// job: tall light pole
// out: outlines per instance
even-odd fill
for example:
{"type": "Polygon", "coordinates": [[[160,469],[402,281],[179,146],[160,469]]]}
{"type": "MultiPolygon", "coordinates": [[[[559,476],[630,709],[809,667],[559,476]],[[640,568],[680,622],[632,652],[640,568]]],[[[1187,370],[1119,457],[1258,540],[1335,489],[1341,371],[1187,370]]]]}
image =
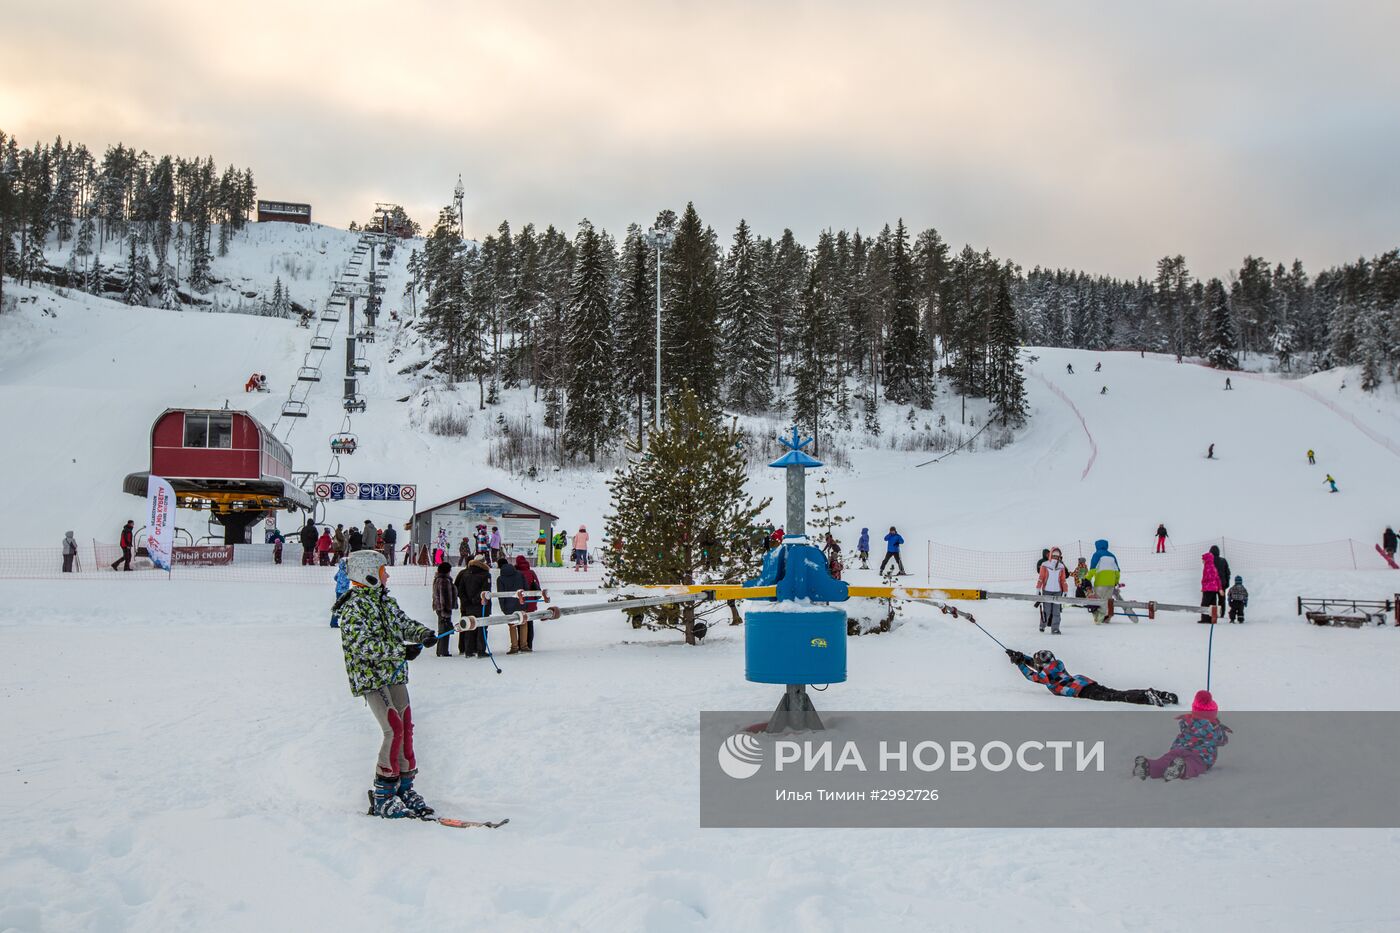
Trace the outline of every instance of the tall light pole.
{"type": "Polygon", "coordinates": [[[656,311],[654,431],[659,431],[662,425],[661,408],[661,353],[662,339],[661,316],[661,258],[662,250],[670,247],[675,239],[675,233],[670,229],[651,227],[645,237],[646,242],[656,250],[656,311]]]}

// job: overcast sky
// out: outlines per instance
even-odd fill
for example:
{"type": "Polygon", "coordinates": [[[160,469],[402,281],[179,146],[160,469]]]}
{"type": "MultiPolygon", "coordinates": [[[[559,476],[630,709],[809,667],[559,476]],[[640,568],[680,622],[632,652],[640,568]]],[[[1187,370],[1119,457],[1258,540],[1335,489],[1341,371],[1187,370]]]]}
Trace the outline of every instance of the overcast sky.
{"type": "Polygon", "coordinates": [[[62,134],[99,151],[117,141],[156,153],[203,154],[254,169],[261,197],[310,201],[317,221],[338,225],[369,217],[376,199],[401,203],[427,227],[464,176],[468,234],[480,237],[504,218],[573,228],[585,216],[615,232],[691,200],[726,242],[740,216],[765,236],[789,227],[809,245],[822,227],[874,230],[902,215],[913,231],[934,225],[957,248],[966,242],[1020,262],[1149,277],[1158,256],[1181,251],[1197,275],[1226,275],[1246,252],[1320,267],[1400,245],[1400,4],[1389,2],[925,2],[538,2],[241,0],[238,4],[92,0],[0,1],[0,127],[28,143],[62,134]]]}

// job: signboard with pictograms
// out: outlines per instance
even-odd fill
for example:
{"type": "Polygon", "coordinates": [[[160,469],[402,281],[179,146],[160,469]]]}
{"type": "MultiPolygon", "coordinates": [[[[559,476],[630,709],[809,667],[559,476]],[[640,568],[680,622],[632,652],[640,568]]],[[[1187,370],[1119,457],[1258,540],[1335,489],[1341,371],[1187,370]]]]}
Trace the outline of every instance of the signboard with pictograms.
{"type": "Polygon", "coordinates": [[[315,497],[322,500],[397,501],[416,502],[416,485],[412,484],[361,482],[350,482],[338,481],[320,481],[314,484],[315,497]]]}

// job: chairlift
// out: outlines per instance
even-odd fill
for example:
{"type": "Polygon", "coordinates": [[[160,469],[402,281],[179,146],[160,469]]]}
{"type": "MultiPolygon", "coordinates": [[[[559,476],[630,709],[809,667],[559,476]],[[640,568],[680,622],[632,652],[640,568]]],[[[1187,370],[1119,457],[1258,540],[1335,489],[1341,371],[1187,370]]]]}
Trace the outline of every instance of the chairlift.
{"type": "Polygon", "coordinates": [[[338,455],[342,454],[353,455],[357,449],[358,443],[356,434],[346,432],[341,432],[330,437],[330,448],[332,453],[338,455]]]}
{"type": "Polygon", "coordinates": [[[316,335],[311,340],[310,345],[310,349],[315,350],[330,350],[332,347],[331,337],[316,335]]]}
{"type": "Polygon", "coordinates": [[[283,403],[281,415],[284,417],[308,417],[309,413],[309,407],[307,402],[289,399],[283,403]]]}
{"type": "Polygon", "coordinates": [[[321,315],[320,320],[324,322],[335,323],[341,320],[340,307],[335,305],[328,305],[323,311],[321,315]]]}
{"type": "Polygon", "coordinates": [[[344,410],[347,412],[364,412],[366,409],[366,402],[363,395],[356,394],[346,398],[344,401],[344,410]]]}
{"type": "Polygon", "coordinates": [[[353,372],[361,374],[368,374],[370,371],[370,364],[367,357],[356,357],[353,363],[353,372]]]}
{"type": "Polygon", "coordinates": [[[314,382],[319,382],[321,378],[321,370],[316,367],[305,365],[299,369],[297,377],[299,381],[314,382]]]}
{"type": "Polygon", "coordinates": [[[361,331],[356,335],[356,339],[360,342],[365,343],[374,343],[376,340],[375,332],[371,329],[366,329],[361,331]]]}

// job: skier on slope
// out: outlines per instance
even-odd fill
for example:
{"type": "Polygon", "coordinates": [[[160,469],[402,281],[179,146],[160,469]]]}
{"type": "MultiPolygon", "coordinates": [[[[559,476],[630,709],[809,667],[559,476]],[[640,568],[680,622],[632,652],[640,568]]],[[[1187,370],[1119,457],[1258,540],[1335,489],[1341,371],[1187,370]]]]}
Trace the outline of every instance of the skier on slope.
{"type": "Polygon", "coordinates": [[[417,771],[413,740],[413,720],[408,689],[407,661],[437,642],[437,634],[408,617],[387,590],[388,574],[383,553],[360,549],[345,559],[351,589],[335,603],[341,619],[341,636],[346,670],[352,695],[363,698],[383,732],[369,799],[369,814],[386,818],[427,817],[435,812],[412,787],[417,771]]]}
{"type": "Polygon", "coordinates": [[[1168,534],[1167,530],[1163,524],[1159,524],[1155,534],[1157,540],[1155,553],[1165,553],[1166,549],[1166,542],[1168,538],[1168,534]]]}
{"type": "Polygon", "coordinates": [[[1339,492],[1336,481],[1329,472],[1326,476],[1324,482],[1330,486],[1329,493],[1335,493],[1339,492]]]}
{"type": "Polygon", "coordinates": [[[1073,374],[1074,372],[1072,364],[1067,364],[1066,369],[1068,374],[1073,374]]]}
{"type": "Polygon", "coordinates": [[[1153,688],[1121,690],[1106,687],[1083,675],[1071,675],[1051,651],[1042,649],[1030,657],[1015,649],[1007,649],[1006,653],[1027,680],[1044,686],[1056,695],[1109,702],[1120,702],[1156,706],[1173,705],[1179,701],[1175,694],[1153,688]]]}
{"type": "Polygon", "coordinates": [[[889,532],[884,538],[887,548],[886,554],[880,565],[879,572],[883,573],[887,564],[892,560],[897,564],[899,576],[907,575],[901,557],[900,548],[904,541],[903,537],[897,533],[896,526],[891,526],[889,532]]]}
{"type": "Polygon", "coordinates": [[[1218,707],[1209,690],[1199,690],[1194,697],[1191,712],[1177,717],[1179,724],[1179,733],[1167,753],[1155,759],[1136,756],[1132,774],[1142,780],[1152,777],[1167,781],[1194,778],[1208,771],[1215,764],[1219,747],[1228,743],[1229,728],[1217,720],[1218,707]]]}
{"type": "Polygon", "coordinates": [[[1310,465],[1315,465],[1315,451],[1310,448],[1307,452],[1307,458],[1310,465]]]}
{"type": "Polygon", "coordinates": [[[868,528],[863,527],[858,541],[857,549],[859,557],[861,561],[861,569],[868,569],[868,562],[870,546],[870,538],[868,528]]]}
{"type": "MultiPolygon", "coordinates": [[[[1094,542],[1096,549],[1091,558],[1087,578],[1093,589],[1092,594],[1094,598],[1108,599],[1113,597],[1121,578],[1121,572],[1116,556],[1108,548],[1109,542],[1105,539],[1099,539],[1094,542]]],[[[1108,621],[1104,606],[1095,606],[1092,611],[1095,624],[1101,624],[1108,621]]]]}

